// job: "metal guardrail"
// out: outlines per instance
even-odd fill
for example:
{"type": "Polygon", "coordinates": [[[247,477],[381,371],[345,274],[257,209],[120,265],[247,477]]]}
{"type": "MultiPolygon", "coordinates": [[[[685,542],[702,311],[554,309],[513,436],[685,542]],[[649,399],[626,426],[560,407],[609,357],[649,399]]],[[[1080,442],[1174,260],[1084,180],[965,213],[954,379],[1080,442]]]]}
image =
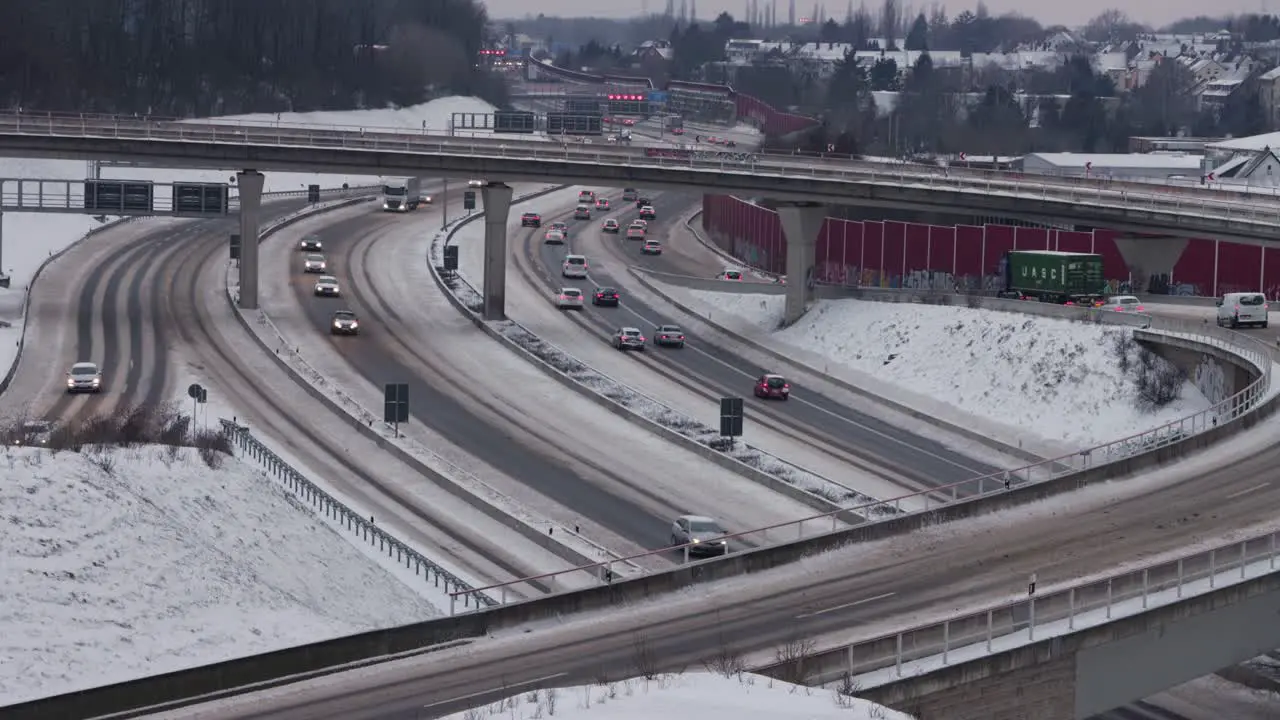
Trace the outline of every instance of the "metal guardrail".
{"type": "MultiPolygon", "coordinates": [[[[890,680],[918,675],[908,664],[924,659],[939,660],[942,666],[986,655],[1047,637],[1047,632],[1062,629],[1072,632],[1163,606],[1234,583],[1277,571],[1277,533],[1272,532],[1099,579],[1080,583],[1046,593],[1034,593],[1021,600],[999,604],[939,622],[815,653],[805,658],[806,670],[824,682],[892,668],[890,680]]],[[[775,664],[753,670],[767,674],[783,665],[775,664]]]]}
{"type": "Polygon", "coordinates": [[[473,156],[479,158],[574,161],[587,164],[699,170],[852,182],[924,186],[932,189],[1015,195],[1046,201],[1103,206],[1247,223],[1273,229],[1280,221],[1280,202],[1265,196],[1243,196],[1239,193],[1116,181],[1009,174],[992,171],[945,171],[940,168],[768,155],[753,153],[743,161],[734,152],[721,159],[644,157],[644,148],[569,145],[539,141],[458,139],[388,128],[356,128],[352,127],[174,121],[111,116],[0,113],[0,135],[204,142],[249,145],[355,149],[473,156]]]}
{"type": "MultiPolygon", "coordinates": [[[[725,555],[732,554],[736,543],[749,539],[757,547],[806,538],[806,525],[837,531],[843,518],[848,528],[931,511],[950,504],[1005,493],[1022,487],[1042,483],[1172,445],[1237,419],[1257,407],[1270,392],[1272,380],[1272,355],[1269,346],[1246,335],[1190,321],[1144,315],[1149,332],[1160,332],[1221,349],[1241,357],[1258,369],[1259,377],[1244,389],[1205,410],[1146,431],[1066,455],[901,496],[855,505],[825,513],[724,536],[728,544],[725,555]],[[864,519],[862,523],[849,522],[850,513],[864,519]]],[[[516,585],[569,573],[587,571],[598,577],[611,577],[613,562],[634,561],[661,554],[702,550],[692,544],[654,550],[608,562],[603,562],[456,593],[453,600],[468,594],[500,592],[504,585],[516,585]]],[[[1121,314],[1089,308],[1061,308],[1068,313],[1076,309],[1076,319],[1088,322],[1106,322],[1121,314]]],[[[1125,323],[1143,320],[1127,313],[1125,323]]],[[[470,607],[467,598],[463,597],[463,607],[470,607]]]]}
{"type": "Polygon", "coordinates": [[[240,451],[262,465],[268,473],[280,481],[289,490],[308,503],[327,518],[339,523],[342,527],[378,549],[437,588],[452,594],[463,592],[475,598],[481,604],[494,607],[498,603],[480,592],[472,589],[470,585],[375,525],[371,518],[366,519],[323,490],[253,436],[249,429],[232,421],[219,418],[223,433],[230,437],[240,451]]]}

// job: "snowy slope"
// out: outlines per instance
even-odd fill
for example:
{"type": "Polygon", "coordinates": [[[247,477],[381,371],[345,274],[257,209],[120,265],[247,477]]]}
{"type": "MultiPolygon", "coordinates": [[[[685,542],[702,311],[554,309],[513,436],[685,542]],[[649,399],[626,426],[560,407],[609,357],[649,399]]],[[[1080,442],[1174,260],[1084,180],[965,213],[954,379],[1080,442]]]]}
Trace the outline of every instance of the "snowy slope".
{"type": "Polygon", "coordinates": [[[441,134],[448,131],[451,118],[454,113],[490,114],[496,110],[494,106],[476,97],[455,96],[436,99],[424,104],[402,108],[375,109],[356,111],[321,111],[305,113],[262,113],[216,117],[212,121],[218,122],[228,121],[275,122],[290,124],[340,125],[344,126],[361,127],[372,130],[378,128],[421,131],[425,128],[429,134],[441,134]]]}
{"type": "Polygon", "coordinates": [[[7,447],[0,451],[0,507],[4,508],[4,550],[0,574],[0,705],[429,618],[440,614],[428,602],[370,562],[348,542],[255,469],[227,457],[221,470],[209,470],[192,450],[182,450],[173,458],[156,445],[98,455],[7,447]]]}
{"type": "Polygon", "coordinates": [[[706,672],[662,675],[651,680],[636,678],[615,683],[525,692],[493,704],[447,716],[442,720],[479,720],[490,717],[505,720],[652,720],[656,718],[695,718],[699,720],[777,720],[785,718],[800,720],[912,720],[909,715],[864,701],[839,695],[831,691],[800,686],[749,673],[726,675],[706,672]]]}
{"type": "Polygon", "coordinates": [[[955,406],[989,421],[1076,447],[1092,446],[1151,429],[1210,407],[1210,403],[1191,381],[1183,383],[1180,399],[1155,410],[1142,405],[1135,379],[1139,348],[1123,340],[1132,334],[1126,329],[1017,314],[952,307],[839,300],[820,302],[795,325],[779,331],[785,298],[775,295],[686,290],[685,294],[712,315],[726,313],[746,320],[779,345],[803,349],[882,382],[955,406]]]}

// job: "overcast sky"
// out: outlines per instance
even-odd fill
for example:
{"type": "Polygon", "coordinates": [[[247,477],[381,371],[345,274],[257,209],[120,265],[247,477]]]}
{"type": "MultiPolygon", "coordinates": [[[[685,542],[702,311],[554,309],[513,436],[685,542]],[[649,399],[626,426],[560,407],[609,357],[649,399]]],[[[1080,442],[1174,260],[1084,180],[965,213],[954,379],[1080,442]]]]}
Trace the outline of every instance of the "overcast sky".
{"type": "MultiPolygon", "coordinates": [[[[1194,0],[1164,0],[1160,2],[1122,3],[1115,0],[1076,0],[1072,2],[1057,0],[988,0],[987,5],[994,15],[1016,10],[1045,24],[1080,25],[1107,8],[1118,7],[1136,20],[1157,26],[1180,18],[1203,14],[1221,14],[1267,11],[1280,11],[1280,0],[1218,0],[1212,3],[1194,0]]],[[[625,17],[640,14],[644,0],[608,0],[595,4],[585,4],[577,0],[485,0],[491,17],[502,18],[541,13],[549,15],[580,16],[589,14],[602,17],[625,17]]],[[[697,11],[700,18],[710,18],[724,10],[738,17],[744,14],[744,0],[696,0],[697,11]]],[[[827,15],[843,20],[848,0],[830,0],[826,4],[827,15]]],[[[951,16],[977,5],[973,3],[944,3],[951,16]]],[[[813,0],[796,0],[797,14],[802,16],[812,12],[813,0]]],[[[926,0],[899,0],[899,5],[920,9],[929,7],[932,3],[926,0]]],[[[653,12],[662,11],[667,0],[648,0],[648,9],[653,12]]],[[[779,0],[779,18],[786,17],[787,0],[779,0]]],[[[874,11],[884,0],[868,0],[867,7],[874,11]]]]}

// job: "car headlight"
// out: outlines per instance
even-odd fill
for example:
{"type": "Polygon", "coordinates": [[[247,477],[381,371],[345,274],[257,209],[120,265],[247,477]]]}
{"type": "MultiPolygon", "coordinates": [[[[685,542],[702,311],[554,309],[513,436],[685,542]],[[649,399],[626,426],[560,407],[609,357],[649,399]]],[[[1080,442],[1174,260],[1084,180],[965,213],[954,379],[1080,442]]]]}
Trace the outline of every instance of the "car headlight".
{"type": "Polygon", "coordinates": [[[358,328],[359,325],[357,321],[353,321],[350,325],[351,328],[354,329],[358,328]]]}
{"type": "Polygon", "coordinates": [[[71,378],[67,378],[67,385],[70,387],[74,386],[75,382],[75,380],[71,378]]]}
{"type": "Polygon", "coordinates": [[[336,328],[341,328],[341,323],[335,321],[333,324],[333,327],[336,328]]]}
{"type": "Polygon", "coordinates": [[[699,544],[700,542],[700,540],[696,538],[692,540],[692,544],[699,544]]]}
{"type": "Polygon", "coordinates": [[[100,378],[96,377],[92,379],[92,384],[96,386],[100,384],[101,380],[100,378]]]}

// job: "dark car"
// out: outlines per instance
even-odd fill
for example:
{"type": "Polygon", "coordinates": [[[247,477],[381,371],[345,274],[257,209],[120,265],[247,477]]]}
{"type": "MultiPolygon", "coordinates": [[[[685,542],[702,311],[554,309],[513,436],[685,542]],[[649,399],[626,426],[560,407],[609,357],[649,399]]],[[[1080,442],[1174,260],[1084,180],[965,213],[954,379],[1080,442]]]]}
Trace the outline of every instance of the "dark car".
{"type": "Polygon", "coordinates": [[[540,214],[530,212],[521,214],[521,227],[540,227],[542,222],[540,214]]]}
{"type": "Polygon", "coordinates": [[[662,325],[657,328],[654,337],[654,345],[661,346],[683,348],[685,344],[685,336],[681,328],[675,325],[662,325]]]}
{"type": "Polygon", "coordinates": [[[619,293],[616,289],[609,287],[601,287],[594,290],[592,302],[595,306],[618,306],[620,302],[620,297],[619,293]]]}
{"type": "Polygon", "coordinates": [[[640,208],[648,205],[652,205],[652,201],[647,197],[638,197],[635,203],[636,208],[640,208]]]}
{"type": "Polygon", "coordinates": [[[996,296],[1002,299],[1025,300],[1029,298],[1025,294],[1017,290],[1002,290],[997,292],[996,296]]]}
{"type": "Polygon", "coordinates": [[[331,334],[336,335],[359,335],[359,325],[357,317],[354,312],[347,310],[341,310],[333,313],[330,328],[331,334]]]}
{"type": "Polygon", "coordinates": [[[776,374],[766,374],[758,378],[755,385],[754,392],[755,396],[766,399],[771,398],[779,398],[786,401],[789,398],[790,386],[784,377],[776,374]]]}
{"type": "Polygon", "coordinates": [[[299,246],[300,251],[313,252],[319,252],[323,250],[323,245],[319,235],[312,234],[308,234],[301,239],[299,246]]]}

